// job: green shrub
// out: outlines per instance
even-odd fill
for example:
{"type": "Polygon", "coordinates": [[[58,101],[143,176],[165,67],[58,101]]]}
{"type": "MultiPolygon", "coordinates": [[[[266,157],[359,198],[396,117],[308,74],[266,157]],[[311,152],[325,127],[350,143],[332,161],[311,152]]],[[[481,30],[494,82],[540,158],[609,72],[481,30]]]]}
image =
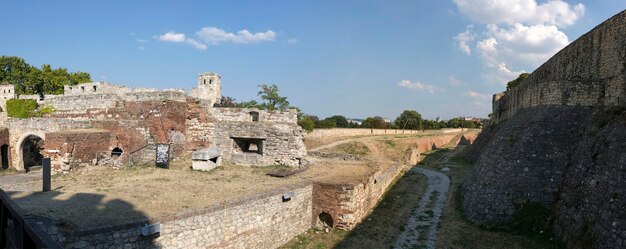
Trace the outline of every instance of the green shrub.
{"type": "Polygon", "coordinates": [[[6,101],[7,116],[15,118],[27,118],[31,117],[36,114],[34,112],[38,106],[37,102],[32,99],[11,99],[6,101]]]}
{"type": "Polygon", "coordinates": [[[34,116],[39,117],[40,117],[46,114],[50,114],[55,112],[56,110],[52,107],[50,106],[46,106],[35,112],[34,116]]]}

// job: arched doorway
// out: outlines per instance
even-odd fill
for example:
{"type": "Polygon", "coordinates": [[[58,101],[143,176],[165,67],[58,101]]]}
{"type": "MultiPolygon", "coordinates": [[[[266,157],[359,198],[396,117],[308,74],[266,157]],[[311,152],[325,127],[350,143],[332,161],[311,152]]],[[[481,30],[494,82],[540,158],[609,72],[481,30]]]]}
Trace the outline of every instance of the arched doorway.
{"type": "Polygon", "coordinates": [[[3,144],[5,145],[0,146],[0,152],[1,162],[0,169],[8,169],[9,167],[9,147],[7,144],[3,144]]]}
{"type": "Polygon", "coordinates": [[[40,137],[36,135],[27,135],[22,141],[20,147],[23,165],[23,169],[28,172],[32,167],[41,166],[41,162],[43,157],[42,152],[44,144],[44,140],[40,137]]]}

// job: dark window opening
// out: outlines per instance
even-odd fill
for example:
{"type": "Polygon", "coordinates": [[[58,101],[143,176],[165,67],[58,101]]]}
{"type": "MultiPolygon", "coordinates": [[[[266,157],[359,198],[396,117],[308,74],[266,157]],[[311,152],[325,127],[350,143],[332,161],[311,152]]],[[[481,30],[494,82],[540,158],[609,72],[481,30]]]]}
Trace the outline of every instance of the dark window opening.
{"type": "Polygon", "coordinates": [[[328,227],[332,228],[333,226],[333,220],[332,216],[329,213],[323,212],[319,214],[319,220],[322,224],[324,227],[328,227]]]}
{"type": "Polygon", "coordinates": [[[97,86],[94,85],[93,87],[93,91],[96,92],[97,90],[97,86]]]}
{"type": "Polygon", "coordinates": [[[9,146],[5,144],[5,145],[0,146],[1,165],[1,169],[8,169],[9,167],[9,146]]]}
{"type": "Polygon", "coordinates": [[[204,79],[203,82],[204,85],[206,85],[206,79],[204,79]]]}
{"type": "Polygon", "coordinates": [[[214,157],[214,158],[209,159],[211,162],[212,160],[212,162],[217,164],[218,160],[218,157],[214,157]]]}
{"type": "Polygon", "coordinates": [[[248,113],[250,114],[251,117],[251,120],[254,122],[258,122],[259,120],[259,112],[253,111],[248,113]]]}
{"type": "Polygon", "coordinates": [[[23,158],[24,168],[27,172],[32,167],[41,166],[41,162],[43,157],[42,152],[44,144],[44,140],[36,135],[28,135],[22,143],[22,154],[23,158]]]}
{"type": "Polygon", "coordinates": [[[82,93],[83,92],[85,91],[85,87],[83,86],[81,86],[82,93]]]}
{"type": "Polygon", "coordinates": [[[232,138],[234,141],[234,148],[233,148],[235,152],[252,153],[263,155],[263,139],[243,138],[232,138]]]}
{"type": "Polygon", "coordinates": [[[210,79],[209,82],[210,85],[212,83],[212,79],[210,79]]]}
{"type": "Polygon", "coordinates": [[[123,153],[123,150],[121,148],[117,147],[115,147],[111,152],[111,158],[116,159],[120,157],[123,153]]]}

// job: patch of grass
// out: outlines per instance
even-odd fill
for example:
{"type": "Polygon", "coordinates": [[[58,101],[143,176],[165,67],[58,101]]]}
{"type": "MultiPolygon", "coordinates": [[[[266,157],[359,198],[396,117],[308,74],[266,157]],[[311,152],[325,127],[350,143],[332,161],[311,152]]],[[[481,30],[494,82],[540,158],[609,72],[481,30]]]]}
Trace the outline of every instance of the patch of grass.
{"type": "Polygon", "coordinates": [[[336,148],[337,152],[341,153],[350,154],[348,155],[362,156],[366,155],[370,152],[369,148],[365,145],[361,143],[356,142],[352,142],[350,143],[342,144],[337,146],[336,148]]]}
{"type": "Polygon", "coordinates": [[[384,140],[384,143],[390,147],[395,147],[396,145],[395,141],[391,140],[384,140]]]}
{"type": "Polygon", "coordinates": [[[0,170],[0,175],[8,175],[20,173],[16,170],[17,169],[11,168],[7,169],[4,169],[0,170]]]}

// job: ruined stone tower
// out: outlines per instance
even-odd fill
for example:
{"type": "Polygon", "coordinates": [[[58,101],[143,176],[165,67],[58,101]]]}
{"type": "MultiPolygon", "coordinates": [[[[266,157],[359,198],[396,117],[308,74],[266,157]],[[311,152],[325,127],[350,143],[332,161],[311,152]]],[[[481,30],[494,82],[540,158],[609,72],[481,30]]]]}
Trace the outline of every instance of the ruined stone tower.
{"type": "Polygon", "coordinates": [[[213,106],[213,104],[220,102],[221,98],[221,76],[215,73],[211,72],[205,72],[198,75],[198,79],[197,98],[203,100],[207,102],[209,106],[213,106]]]}

